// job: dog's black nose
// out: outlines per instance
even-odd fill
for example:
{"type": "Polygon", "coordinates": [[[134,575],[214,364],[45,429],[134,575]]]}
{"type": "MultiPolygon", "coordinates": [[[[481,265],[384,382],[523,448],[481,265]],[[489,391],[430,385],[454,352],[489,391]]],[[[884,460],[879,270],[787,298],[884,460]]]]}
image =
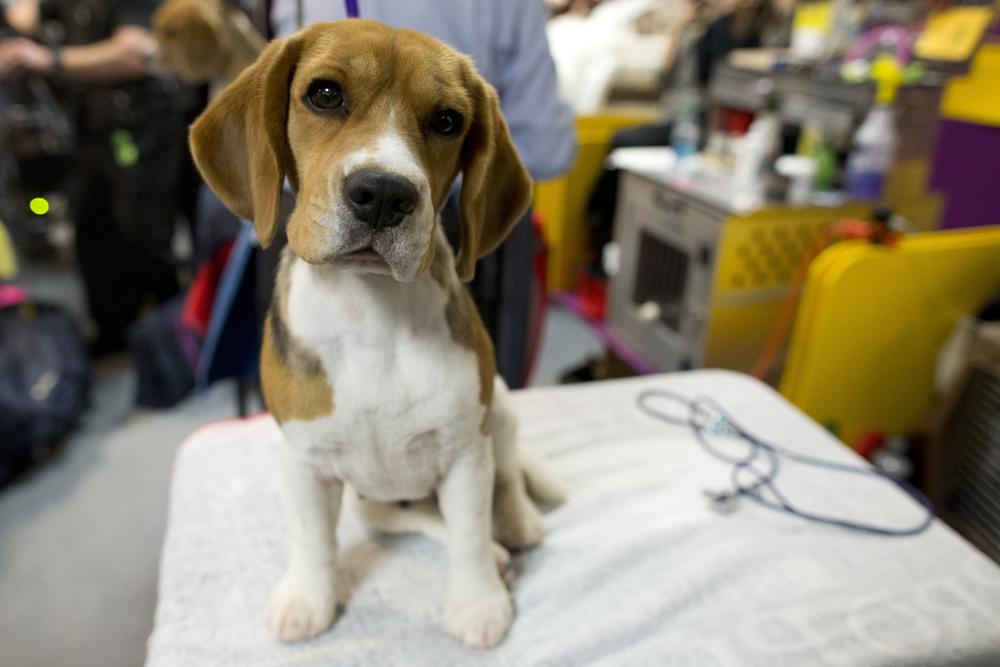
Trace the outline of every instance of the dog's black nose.
{"type": "Polygon", "coordinates": [[[415,209],[418,195],[416,188],[410,181],[402,177],[373,169],[361,169],[353,172],[344,181],[343,187],[348,206],[355,216],[376,231],[398,225],[415,209]]]}

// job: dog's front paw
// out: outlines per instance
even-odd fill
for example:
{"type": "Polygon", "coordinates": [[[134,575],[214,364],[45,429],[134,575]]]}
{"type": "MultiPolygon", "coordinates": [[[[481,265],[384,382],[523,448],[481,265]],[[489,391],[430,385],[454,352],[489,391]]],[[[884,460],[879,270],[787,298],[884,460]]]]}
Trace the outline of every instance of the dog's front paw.
{"type": "Polygon", "coordinates": [[[503,637],[510,626],[513,618],[513,604],[509,593],[501,584],[493,591],[481,596],[470,598],[460,598],[454,597],[448,600],[445,611],[445,630],[454,638],[470,646],[478,648],[487,648],[495,646],[503,637]]]}
{"type": "Polygon", "coordinates": [[[291,642],[306,639],[320,634],[332,625],[336,614],[336,598],[333,592],[332,582],[327,586],[308,585],[304,579],[288,573],[280,582],[272,595],[270,624],[273,632],[282,641],[291,642]]]}

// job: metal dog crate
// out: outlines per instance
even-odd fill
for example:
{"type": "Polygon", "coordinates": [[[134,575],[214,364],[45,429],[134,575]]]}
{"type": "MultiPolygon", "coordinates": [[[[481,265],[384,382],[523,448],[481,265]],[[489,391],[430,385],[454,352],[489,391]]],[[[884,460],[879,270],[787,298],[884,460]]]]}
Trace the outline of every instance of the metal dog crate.
{"type": "Polygon", "coordinates": [[[624,172],[615,224],[615,236],[620,248],[620,271],[611,279],[609,323],[616,334],[663,371],[715,366],[749,372],[773,325],[794,270],[822,230],[837,219],[867,215],[867,206],[859,205],[832,208],[772,206],[748,213],[734,213],[717,193],[694,189],[668,179],[624,172]]]}

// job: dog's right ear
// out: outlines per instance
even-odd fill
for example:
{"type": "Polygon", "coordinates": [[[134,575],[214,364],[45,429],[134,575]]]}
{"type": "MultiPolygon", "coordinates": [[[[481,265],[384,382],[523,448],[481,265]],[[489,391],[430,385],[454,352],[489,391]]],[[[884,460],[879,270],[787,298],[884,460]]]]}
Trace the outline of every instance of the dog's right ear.
{"type": "Polygon", "coordinates": [[[253,221],[261,244],[265,247],[272,241],[278,226],[283,183],[287,175],[295,187],[297,174],[287,138],[290,83],[302,49],[302,36],[295,36],[269,44],[255,62],[215,98],[190,128],[190,147],[196,164],[206,182],[229,209],[239,216],[253,221]]]}

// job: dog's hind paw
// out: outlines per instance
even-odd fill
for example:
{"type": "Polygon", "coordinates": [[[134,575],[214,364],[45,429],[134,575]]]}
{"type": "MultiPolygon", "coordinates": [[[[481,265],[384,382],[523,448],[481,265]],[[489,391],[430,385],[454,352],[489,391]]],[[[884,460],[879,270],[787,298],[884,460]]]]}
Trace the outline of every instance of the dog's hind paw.
{"type": "Polygon", "coordinates": [[[544,523],[540,513],[527,497],[519,494],[508,493],[498,501],[494,517],[494,537],[501,544],[507,548],[515,551],[530,548],[540,543],[544,535],[544,523]]]}
{"type": "Polygon", "coordinates": [[[500,571],[504,570],[509,566],[511,557],[509,551],[503,546],[497,542],[493,542],[491,548],[494,559],[500,571]]]}
{"type": "Polygon", "coordinates": [[[281,641],[290,642],[306,639],[320,634],[332,625],[336,614],[336,600],[332,593],[324,594],[314,589],[297,584],[292,577],[287,576],[279,583],[272,596],[270,624],[273,632],[281,641]]]}
{"type": "Polygon", "coordinates": [[[511,624],[513,617],[513,604],[509,593],[501,584],[495,592],[468,599],[448,599],[445,611],[445,630],[454,638],[470,646],[477,648],[489,648],[494,646],[503,638],[511,624]]]}

